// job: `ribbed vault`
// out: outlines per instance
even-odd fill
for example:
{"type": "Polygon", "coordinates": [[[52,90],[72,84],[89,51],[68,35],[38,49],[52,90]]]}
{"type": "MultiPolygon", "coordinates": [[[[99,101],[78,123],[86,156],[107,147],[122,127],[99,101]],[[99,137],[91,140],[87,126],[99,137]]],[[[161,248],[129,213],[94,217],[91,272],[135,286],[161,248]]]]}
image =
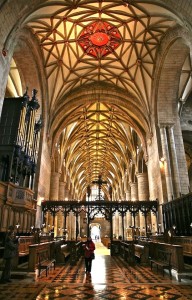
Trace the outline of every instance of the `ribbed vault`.
{"type": "MultiPolygon", "coordinates": [[[[98,179],[99,174],[112,186],[117,187],[128,170],[128,180],[131,179],[132,174],[131,167],[136,173],[139,163],[139,159],[147,160],[147,140],[151,138],[151,117],[154,113],[151,108],[156,107],[152,101],[152,94],[157,55],[161,42],[167,33],[179,22],[178,17],[161,5],[154,4],[154,1],[123,1],[115,0],[97,1],[87,0],[81,1],[77,0],[57,1],[49,0],[35,7],[23,22],[23,28],[31,31],[38,43],[41,50],[48,88],[47,106],[48,116],[48,136],[52,157],[59,157],[58,171],[63,170],[63,165],[69,177],[74,190],[78,197],[83,197],[89,184],[98,179]]],[[[107,193],[106,187],[102,187],[107,193]]]]}
{"type": "Polygon", "coordinates": [[[97,180],[99,175],[111,185],[116,186],[121,182],[126,170],[130,169],[130,162],[136,164],[139,158],[138,149],[142,152],[143,159],[147,161],[147,153],[146,140],[151,137],[150,119],[144,114],[131,94],[125,95],[121,89],[117,89],[109,85],[95,85],[88,85],[86,89],[78,89],[69,94],[59,105],[53,116],[53,121],[49,130],[52,147],[52,155],[59,150],[60,154],[60,161],[65,160],[65,168],[70,171],[72,181],[75,187],[78,187],[78,191],[85,192],[88,185],[91,185],[92,181],[97,180]]]}
{"type": "MultiPolygon", "coordinates": [[[[146,3],[137,0],[133,1],[80,1],[76,0],[66,1],[51,1],[51,0],[39,6],[25,21],[26,25],[31,29],[38,40],[43,54],[45,68],[49,85],[50,104],[50,110],[53,111],[58,101],[67,93],[76,87],[95,82],[107,82],[131,92],[137,98],[139,103],[148,114],[150,110],[150,96],[156,56],[159,45],[167,30],[174,26],[176,17],[164,8],[153,4],[153,0],[146,3]],[[105,34],[109,41],[105,49],[110,50],[108,55],[104,56],[102,55],[90,56],[90,46],[83,50],[81,45],[82,37],[82,33],[93,24],[97,24],[99,22],[111,24],[111,29],[119,32],[118,39],[116,36],[117,47],[111,50],[111,36],[107,30],[103,28],[96,34],[105,34]]],[[[90,31],[89,44],[95,51],[101,47],[93,42],[93,31],[90,31]]]]}
{"type": "Polygon", "coordinates": [[[65,163],[66,169],[70,171],[71,180],[76,188],[83,193],[85,193],[87,186],[92,184],[92,181],[97,180],[99,175],[110,184],[113,185],[119,181],[121,181],[121,179],[124,174],[124,170],[129,168],[131,159],[137,155],[137,145],[141,144],[140,140],[136,134],[133,134],[134,130],[130,127],[128,118],[118,109],[111,105],[100,102],[95,102],[97,103],[87,105],[78,110],[75,117],[75,120],[71,120],[70,125],[66,126],[61,135],[58,143],[57,148],[61,154],[61,156],[65,158],[65,163]],[[133,139],[135,135],[136,140],[133,139]]]}

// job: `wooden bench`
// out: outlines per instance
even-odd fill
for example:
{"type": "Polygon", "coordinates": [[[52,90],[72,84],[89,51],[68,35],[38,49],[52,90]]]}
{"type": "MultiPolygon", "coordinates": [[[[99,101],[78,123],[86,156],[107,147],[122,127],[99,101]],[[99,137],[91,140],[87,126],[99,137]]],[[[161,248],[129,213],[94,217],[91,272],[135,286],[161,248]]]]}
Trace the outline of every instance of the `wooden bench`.
{"type": "Polygon", "coordinates": [[[70,265],[76,265],[77,262],[83,254],[83,251],[82,242],[71,241],[70,243],[69,241],[70,253],[70,265]]]}
{"type": "Polygon", "coordinates": [[[192,237],[188,237],[182,236],[184,237],[179,237],[175,236],[177,237],[173,237],[173,242],[176,244],[178,244],[182,246],[183,248],[183,255],[187,257],[192,257],[192,237]]]}
{"type": "Polygon", "coordinates": [[[136,244],[134,244],[134,254],[137,259],[138,257],[141,264],[146,264],[148,263],[149,255],[149,250],[147,246],[136,244]]]}
{"type": "Polygon", "coordinates": [[[20,236],[18,240],[18,248],[19,256],[24,256],[29,254],[29,245],[33,244],[33,237],[30,237],[20,236]]]}
{"type": "Polygon", "coordinates": [[[124,245],[124,259],[127,263],[128,261],[128,264],[133,266],[134,264],[135,266],[135,254],[134,245],[132,241],[128,241],[130,242],[125,242],[124,245]]]}
{"type": "Polygon", "coordinates": [[[53,266],[55,271],[55,267],[56,261],[55,259],[51,259],[49,253],[50,252],[46,249],[47,250],[37,253],[38,257],[38,267],[37,265],[38,271],[38,276],[40,276],[41,270],[46,270],[46,277],[47,277],[49,269],[53,266]]]}
{"type": "MultiPolygon", "coordinates": [[[[50,242],[48,242],[37,244],[35,244],[29,245],[29,254],[28,267],[28,271],[31,272],[35,272],[37,268],[38,271],[39,262],[40,262],[40,266],[43,261],[50,261],[55,260],[55,248],[54,241],[50,242]]],[[[41,269],[40,270],[41,272],[41,269]]]]}
{"type": "Polygon", "coordinates": [[[171,278],[172,277],[171,270],[172,269],[171,262],[171,252],[166,251],[162,250],[158,250],[157,253],[157,257],[155,259],[151,259],[150,261],[151,271],[154,264],[155,266],[156,264],[157,270],[158,272],[158,267],[161,267],[163,271],[163,277],[164,275],[164,270],[167,269],[169,270],[169,274],[171,278]]]}
{"type": "Polygon", "coordinates": [[[189,279],[192,279],[192,269],[187,269],[189,270],[184,270],[181,272],[177,273],[177,278],[178,282],[181,282],[181,279],[183,279],[187,277],[189,277],[189,279]]]}
{"type": "Polygon", "coordinates": [[[60,244],[56,246],[55,252],[55,256],[57,263],[66,263],[66,262],[70,255],[70,249],[68,244],[60,244]]]}

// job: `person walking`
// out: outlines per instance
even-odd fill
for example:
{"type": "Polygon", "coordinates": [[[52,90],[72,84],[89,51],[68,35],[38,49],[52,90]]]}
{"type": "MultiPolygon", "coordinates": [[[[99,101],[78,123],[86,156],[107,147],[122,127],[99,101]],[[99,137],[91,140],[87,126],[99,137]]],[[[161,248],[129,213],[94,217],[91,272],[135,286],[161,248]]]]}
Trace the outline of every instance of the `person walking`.
{"type": "Polygon", "coordinates": [[[3,271],[1,276],[0,283],[6,283],[11,282],[11,265],[13,257],[15,257],[17,254],[18,244],[18,240],[16,239],[15,238],[13,230],[10,230],[7,234],[5,238],[5,244],[4,253],[3,257],[5,262],[4,265],[3,271]]]}
{"type": "Polygon", "coordinates": [[[91,272],[92,265],[92,261],[94,258],[94,254],[95,246],[94,242],[93,242],[91,237],[88,237],[88,238],[85,244],[83,245],[84,249],[85,265],[85,269],[86,273],[90,274],[91,272]]]}

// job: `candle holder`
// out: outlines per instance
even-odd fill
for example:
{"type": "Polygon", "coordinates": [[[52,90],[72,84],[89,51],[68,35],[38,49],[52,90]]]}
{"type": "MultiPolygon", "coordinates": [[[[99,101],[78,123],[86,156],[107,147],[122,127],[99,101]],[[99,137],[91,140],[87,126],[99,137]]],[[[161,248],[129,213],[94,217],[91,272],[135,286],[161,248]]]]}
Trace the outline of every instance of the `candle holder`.
{"type": "Polygon", "coordinates": [[[161,232],[161,223],[158,223],[158,234],[162,233],[161,232]]]}
{"type": "Polygon", "coordinates": [[[19,225],[19,222],[15,225],[17,230],[17,236],[19,232],[20,223],[19,225]]]}

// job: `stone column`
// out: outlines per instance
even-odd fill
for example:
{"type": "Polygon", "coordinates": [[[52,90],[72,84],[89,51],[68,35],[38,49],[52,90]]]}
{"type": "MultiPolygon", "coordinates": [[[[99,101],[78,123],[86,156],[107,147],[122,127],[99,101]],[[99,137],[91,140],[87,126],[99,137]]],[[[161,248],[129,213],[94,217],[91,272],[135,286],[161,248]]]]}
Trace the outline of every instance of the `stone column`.
{"type": "Polygon", "coordinates": [[[72,212],[70,212],[68,217],[67,220],[67,224],[68,236],[68,240],[71,240],[75,238],[76,234],[76,226],[75,217],[72,212]]]}
{"type": "MultiPolygon", "coordinates": [[[[138,198],[140,201],[149,200],[149,190],[148,177],[147,173],[139,173],[137,174],[138,188],[138,198]]],[[[140,219],[140,228],[142,231],[143,227],[145,230],[145,217],[141,212],[139,213],[140,219]]]]}
{"type": "MultiPolygon", "coordinates": [[[[130,213],[131,212],[127,212],[125,218],[125,228],[129,228],[129,226],[132,226],[132,217],[130,213]]],[[[131,188],[129,184],[127,185],[126,196],[126,201],[130,201],[131,199],[131,188]]]]}
{"type": "MultiPolygon", "coordinates": [[[[56,172],[52,172],[51,174],[50,187],[50,200],[54,200],[57,201],[59,197],[59,183],[60,173],[56,172]]],[[[53,218],[51,215],[49,218],[49,224],[52,225],[53,223],[54,227],[54,236],[57,236],[57,216],[55,216],[54,225],[53,222],[53,218]]]]}
{"type": "Polygon", "coordinates": [[[65,192],[64,194],[65,190],[65,182],[63,182],[59,181],[59,200],[64,200],[65,198],[65,192]]]}
{"type": "Polygon", "coordinates": [[[179,197],[181,192],[181,188],[179,174],[178,164],[177,157],[176,149],[175,145],[175,141],[174,137],[173,128],[172,126],[168,126],[168,133],[170,148],[172,161],[173,173],[173,182],[175,194],[174,197],[175,198],[179,197]]]}
{"type": "MultiPolygon", "coordinates": [[[[136,182],[132,182],[131,184],[130,182],[131,192],[131,201],[135,201],[138,200],[138,183],[136,182]]],[[[139,227],[139,216],[136,216],[135,219],[135,227],[139,227]]],[[[133,220],[132,223],[134,224],[133,220]]]]}
{"type": "Polygon", "coordinates": [[[76,217],[71,211],[71,239],[76,239],[76,217]]]}
{"type": "Polygon", "coordinates": [[[162,150],[164,161],[164,168],[166,184],[167,189],[167,193],[168,201],[170,201],[172,200],[173,192],[172,180],[171,171],[170,161],[168,145],[166,130],[165,126],[164,126],[160,127],[161,142],[162,146],[162,150]]]}
{"type": "Polygon", "coordinates": [[[138,188],[138,200],[149,200],[149,190],[148,177],[147,173],[139,173],[137,174],[138,188]]]}
{"type": "Polygon", "coordinates": [[[133,225],[131,213],[130,215],[130,212],[127,212],[125,217],[126,221],[126,228],[128,228],[133,225]]]}
{"type": "Polygon", "coordinates": [[[119,235],[123,236],[122,225],[122,216],[121,215],[117,216],[120,218],[118,218],[119,220],[118,225],[119,231],[118,235],[119,235]]]}
{"type": "Polygon", "coordinates": [[[62,227],[63,229],[63,222],[64,218],[62,213],[60,210],[57,215],[57,226],[58,232],[57,230],[57,235],[60,236],[63,234],[62,227]]]}
{"type": "Polygon", "coordinates": [[[114,215],[111,217],[113,218],[112,222],[113,228],[113,238],[116,233],[116,222],[115,224],[116,216],[114,215]]]}
{"type": "Polygon", "coordinates": [[[138,186],[137,182],[132,182],[134,183],[130,183],[131,193],[131,201],[135,201],[138,200],[138,186]]]}
{"type": "Polygon", "coordinates": [[[72,200],[72,191],[71,182],[68,187],[68,200],[72,200]]]}
{"type": "Polygon", "coordinates": [[[42,226],[42,209],[41,205],[37,205],[36,217],[36,221],[35,226],[37,228],[41,228],[42,226]]]}
{"type": "Polygon", "coordinates": [[[50,187],[50,200],[58,200],[59,196],[59,181],[60,173],[56,172],[52,172],[51,174],[50,187]]]}
{"type": "Polygon", "coordinates": [[[65,200],[69,200],[69,190],[66,185],[65,192],[65,200]]]}
{"type": "Polygon", "coordinates": [[[127,189],[125,193],[126,195],[126,201],[130,201],[131,199],[131,190],[130,185],[128,189],[127,189]]]}
{"type": "Polygon", "coordinates": [[[67,219],[67,234],[68,240],[71,240],[71,213],[70,211],[67,219]]]}
{"type": "Polygon", "coordinates": [[[116,236],[117,239],[119,235],[119,215],[117,211],[115,214],[115,232],[114,232],[116,236]]]}

